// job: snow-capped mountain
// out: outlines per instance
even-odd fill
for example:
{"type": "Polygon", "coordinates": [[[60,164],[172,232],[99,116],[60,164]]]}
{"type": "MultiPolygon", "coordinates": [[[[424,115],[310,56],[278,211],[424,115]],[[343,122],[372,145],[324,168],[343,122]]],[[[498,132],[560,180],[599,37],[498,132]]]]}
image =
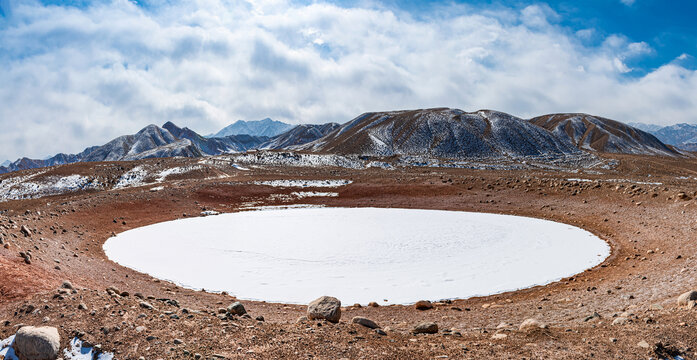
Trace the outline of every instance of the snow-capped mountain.
{"type": "Polygon", "coordinates": [[[500,112],[486,110],[469,113],[456,109],[438,108],[421,110],[366,113],[343,125],[322,138],[300,148],[309,150],[345,154],[356,154],[366,156],[417,155],[445,158],[456,158],[549,155],[568,155],[582,153],[566,138],[560,138],[548,131],[519,118],[500,112]]]}
{"type": "Polygon", "coordinates": [[[288,149],[314,141],[328,134],[340,126],[338,123],[328,123],[326,124],[317,125],[307,124],[299,125],[284,133],[274,137],[259,146],[260,149],[288,149]]]}
{"type": "Polygon", "coordinates": [[[186,127],[180,128],[171,122],[167,122],[162,127],[167,130],[174,136],[181,139],[187,139],[193,143],[204,155],[217,155],[225,153],[240,152],[256,148],[261,144],[269,140],[269,138],[264,136],[236,135],[221,137],[206,138],[186,127]]]}
{"type": "Polygon", "coordinates": [[[659,130],[664,127],[659,125],[642,123],[636,122],[630,122],[626,123],[626,124],[633,127],[638,129],[655,135],[655,132],[659,130]]]}
{"type": "Polygon", "coordinates": [[[665,143],[676,146],[689,151],[693,151],[697,150],[697,125],[683,123],[664,127],[652,133],[656,136],[656,137],[665,143]]]}
{"type": "Polygon", "coordinates": [[[5,160],[4,162],[0,164],[0,167],[5,167],[11,164],[12,163],[8,160],[5,160]]]}
{"type": "Polygon", "coordinates": [[[224,137],[232,135],[242,135],[263,136],[272,137],[283,133],[291,129],[293,126],[289,124],[273,120],[269,118],[266,118],[262,120],[249,121],[239,120],[232,124],[224,128],[217,133],[207,137],[224,137]]]}
{"type": "Polygon", "coordinates": [[[532,118],[529,122],[550,131],[559,138],[569,140],[580,149],[593,152],[619,153],[630,154],[676,156],[681,156],[680,152],[666,145],[653,135],[623,123],[605,118],[582,114],[550,114],[532,118]]]}

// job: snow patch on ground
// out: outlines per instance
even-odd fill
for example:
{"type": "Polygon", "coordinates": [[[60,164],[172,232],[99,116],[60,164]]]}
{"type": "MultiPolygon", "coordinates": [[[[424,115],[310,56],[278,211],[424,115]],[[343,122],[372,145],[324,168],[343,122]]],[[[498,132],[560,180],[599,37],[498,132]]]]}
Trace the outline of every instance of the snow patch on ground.
{"type": "Polygon", "coordinates": [[[188,167],[174,167],[163,170],[158,173],[156,180],[159,183],[165,181],[167,177],[171,175],[182,174],[200,169],[202,167],[198,166],[190,166],[188,167]]]}
{"type": "Polygon", "coordinates": [[[117,181],[113,188],[115,189],[119,189],[127,187],[135,187],[144,185],[144,179],[147,177],[148,173],[143,166],[137,166],[121,175],[117,181]]]}
{"type": "Polygon", "coordinates": [[[293,192],[290,194],[300,199],[304,198],[313,197],[338,197],[339,194],[335,192],[320,192],[311,191],[307,192],[293,192]]]}
{"type": "Polygon", "coordinates": [[[229,292],[242,299],[304,304],[321,295],[333,295],[347,304],[386,300],[390,303],[406,304],[425,299],[465,298],[499,293],[548,283],[580,272],[601,263],[610,253],[607,243],[585,230],[565,224],[540,219],[492,214],[428,210],[361,208],[309,208],[280,210],[276,207],[266,207],[264,211],[248,211],[172,221],[126,231],[107,241],[103,249],[111,260],[159,278],[172,280],[186,287],[229,292]],[[193,238],[199,239],[193,248],[190,243],[193,238]]]}
{"type": "Polygon", "coordinates": [[[75,191],[101,188],[103,186],[96,180],[89,177],[80,175],[58,176],[50,176],[32,181],[28,181],[36,178],[39,174],[6,179],[0,182],[0,202],[4,201],[13,200],[37,198],[54,195],[58,195],[75,191]]]}
{"type": "Polygon", "coordinates": [[[83,343],[80,339],[76,337],[71,340],[69,344],[70,348],[63,350],[64,359],[69,360],[113,360],[115,356],[111,353],[103,352],[97,352],[94,348],[90,347],[85,347],[83,343]]]}
{"type": "Polygon", "coordinates": [[[349,180],[272,180],[270,181],[255,181],[251,184],[258,185],[288,188],[331,188],[343,186],[353,183],[349,180]]]}

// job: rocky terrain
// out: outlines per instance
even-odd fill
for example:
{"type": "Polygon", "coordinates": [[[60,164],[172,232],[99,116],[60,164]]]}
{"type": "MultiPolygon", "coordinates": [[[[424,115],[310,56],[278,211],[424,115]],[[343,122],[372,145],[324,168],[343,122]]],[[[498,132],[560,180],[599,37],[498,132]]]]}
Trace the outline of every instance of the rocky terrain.
{"type": "Polygon", "coordinates": [[[28,336],[67,359],[80,352],[119,359],[354,358],[415,358],[638,359],[688,359],[697,357],[695,290],[697,246],[693,240],[697,210],[697,161],[690,158],[599,154],[597,160],[606,165],[589,168],[512,167],[504,169],[401,166],[390,159],[368,159],[306,153],[262,152],[202,158],[156,158],[125,162],[90,162],[0,175],[0,276],[0,355],[25,346],[28,336]],[[342,303],[330,294],[304,306],[242,300],[227,294],[188,289],[117,265],[105,257],[101,244],[115,233],[150,224],[187,217],[254,209],[265,206],[296,206],[300,204],[320,206],[417,208],[474,211],[530,216],[567,223],[591,231],[611,244],[612,254],[599,266],[548,285],[491,296],[465,299],[434,299],[426,292],[417,304],[381,306],[381,298],[366,306],[342,303]],[[301,198],[293,194],[302,191],[326,191],[322,185],[334,180],[351,181],[331,190],[337,196],[301,198]],[[72,187],[63,184],[87,180],[90,186],[72,187]]]}

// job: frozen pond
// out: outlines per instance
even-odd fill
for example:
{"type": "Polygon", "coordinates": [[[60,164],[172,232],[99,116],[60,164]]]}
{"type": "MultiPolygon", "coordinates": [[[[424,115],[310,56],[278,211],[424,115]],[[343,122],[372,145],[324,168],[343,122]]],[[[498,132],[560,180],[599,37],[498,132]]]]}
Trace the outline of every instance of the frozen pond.
{"type": "Polygon", "coordinates": [[[610,254],[607,243],[585,230],[561,223],[525,217],[452,211],[367,208],[306,208],[284,210],[252,211],[170,221],[126,231],[107,241],[103,248],[109,258],[123,265],[162,279],[167,279],[186,287],[216,291],[227,291],[239,298],[304,304],[322,295],[336,296],[345,304],[376,302],[406,304],[423,299],[434,300],[492,294],[548,283],[583,271],[600,263],[610,254]]]}

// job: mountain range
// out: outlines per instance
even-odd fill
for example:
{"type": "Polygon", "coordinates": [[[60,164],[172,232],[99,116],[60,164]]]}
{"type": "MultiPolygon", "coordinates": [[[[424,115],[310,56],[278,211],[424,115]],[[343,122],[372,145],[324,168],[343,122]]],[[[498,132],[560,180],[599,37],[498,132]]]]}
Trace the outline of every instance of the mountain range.
{"type": "MultiPolygon", "coordinates": [[[[620,153],[679,157],[686,154],[661,141],[660,137],[620,122],[586,114],[550,114],[526,120],[501,112],[490,110],[471,112],[447,108],[365,113],[344,124],[331,123],[316,125],[307,124],[294,126],[269,119],[257,121],[238,121],[212,136],[205,137],[186,127],[181,128],[169,121],[161,127],[150,124],[135,134],[121,136],[103,145],[90,147],[77,154],[59,154],[43,160],[22,158],[0,167],[0,173],[78,162],[135,160],[156,157],[197,157],[240,152],[256,149],[278,150],[283,149],[362,156],[387,157],[397,155],[412,155],[452,159],[539,156],[559,157],[589,153],[620,153]],[[272,136],[262,135],[275,133],[284,127],[288,130],[272,136]],[[252,134],[241,134],[235,132],[247,132],[252,134]],[[237,133],[230,135],[217,134],[237,133]]],[[[697,138],[697,125],[693,137],[684,136],[694,125],[686,125],[689,129],[676,128],[672,131],[660,129],[655,133],[677,141],[690,141],[697,138]]]]}
{"type": "Polygon", "coordinates": [[[661,126],[653,124],[635,123],[631,123],[631,125],[655,135],[658,139],[665,143],[687,151],[697,151],[697,125],[683,123],[667,126],[661,126]]]}

